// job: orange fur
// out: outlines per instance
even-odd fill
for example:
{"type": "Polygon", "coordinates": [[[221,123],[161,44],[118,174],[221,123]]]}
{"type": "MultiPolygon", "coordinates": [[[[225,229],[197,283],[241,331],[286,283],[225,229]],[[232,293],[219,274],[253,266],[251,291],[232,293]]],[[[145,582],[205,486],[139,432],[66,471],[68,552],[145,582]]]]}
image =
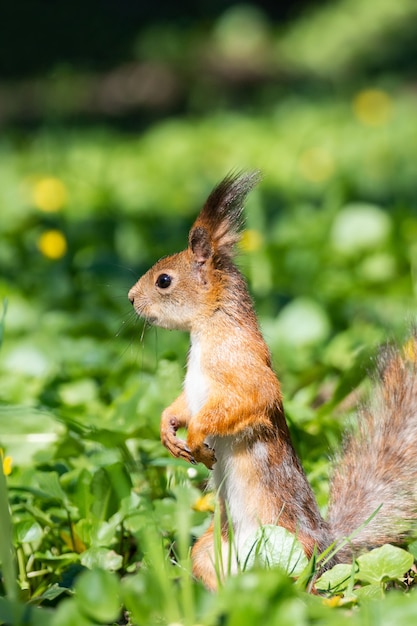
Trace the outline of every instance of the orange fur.
{"type": "MultiPolygon", "coordinates": [[[[188,248],[157,262],[130,290],[129,297],[138,314],[150,322],[165,328],[186,330],[190,333],[191,344],[183,393],[161,415],[161,440],[171,453],[190,462],[202,462],[213,471],[213,484],[220,497],[223,561],[230,561],[234,572],[244,563],[245,544],[262,524],[277,524],[297,535],[308,557],[316,546],[319,552],[361,525],[379,505],[383,504],[382,510],[333,561],[350,558],[354,552],[383,542],[403,540],[412,520],[417,520],[417,382],[415,358],[406,359],[395,351],[385,357],[381,381],[376,387],[374,404],[359,413],[360,436],[349,438],[344,456],[338,461],[332,484],[328,523],[323,520],[291,441],[284,415],[280,385],[272,369],[269,352],[261,334],[244,279],[233,261],[244,198],[258,180],[257,173],[227,178],[212,192],[190,231],[188,248]],[[176,437],[178,427],[188,428],[186,442],[176,437]],[[233,527],[233,546],[229,536],[229,520],[233,527]]],[[[196,543],[192,551],[194,573],[211,589],[217,588],[213,524],[196,543]]],[[[415,338],[407,353],[417,355],[417,342],[415,338]]]]}

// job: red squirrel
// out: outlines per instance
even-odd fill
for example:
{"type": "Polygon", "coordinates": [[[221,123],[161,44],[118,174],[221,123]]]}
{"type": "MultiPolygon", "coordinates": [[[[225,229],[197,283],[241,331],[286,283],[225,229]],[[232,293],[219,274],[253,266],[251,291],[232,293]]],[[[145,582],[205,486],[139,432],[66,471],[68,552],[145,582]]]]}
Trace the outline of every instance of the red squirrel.
{"type": "MultiPolygon", "coordinates": [[[[223,561],[231,563],[231,570],[236,571],[243,562],[245,542],[263,525],[277,524],[295,535],[309,558],[315,549],[320,553],[333,543],[353,535],[333,557],[330,563],[345,562],[361,551],[387,543],[403,543],[417,519],[417,360],[390,348],[379,358],[380,372],[369,404],[358,410],[358,432],[346,438],[343,452],[334,465],[327,519],[323,519],[292,442],[285,418],[280,384],[272,368],[269,350],[262,336],[245,280],[233,260],[239,236],[244,200],[260,178],[257,172],[228,176],[212,191],[190,231],[187,249],[158,261],[129,291],[129,298],[139,316],[159,327],[189,331],[191,341],[183,392],[161,415],[161,441],[170,453],[191,463],[204,463],[212,472],[212,482],[219,495],[221,511],[221,549],[223,561]],[[177,429],[187,428],[186,442],[177,436],[177,429]]],[[[219,547],[213,523],[192,548],[193,573],[210,589],[217,589],[219,575],[215,563],[219,547]]],[[[410,353],[417,354],[417,337],[412,337],[410,353]]]]}

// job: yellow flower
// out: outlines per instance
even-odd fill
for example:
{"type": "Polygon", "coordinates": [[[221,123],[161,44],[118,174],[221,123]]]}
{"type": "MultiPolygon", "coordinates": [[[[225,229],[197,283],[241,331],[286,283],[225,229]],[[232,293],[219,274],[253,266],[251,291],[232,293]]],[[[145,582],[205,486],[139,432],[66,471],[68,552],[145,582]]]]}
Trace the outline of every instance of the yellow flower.
{"type": "Polygon", "coordinates": [[[60,210],[66,203],[68,194],[66,187],[59,178],[51,177],[45,177],[40,179],[34,184],[32,192],[33,200],[36,207],[45,212],[55,212],[60,210]]]}
{"type": "Polygon", "coordinates": [[[2,449],[0,449],[0,456],[2,461],[3,471],[4,475],[7,476],[11,474],[12,468],[12,457],[8,456],[4,457],[4,454],[2,449]]]}
{"type": "Polygon", "coordinates": [[[46,257],[53,260],[57,260],[63,257],[67,251],[67,242],[63,233],[58,230],[48,230],[41,234],[37,242],[40,252],[46,257]]]}
{"type": "Polygon", "coordinates": [[[239,244],[242,250],[246,252],[253,252],[258,250],[262,247],[263,239],[262,235],[259,231],[252,229],[248,229],[243,232],[239,244]]]}
{"type": "Polygon", "coordinates": [[[193,506],[193,510],[201,512],[214,512],[215,502],[214,493],[208,492],[197,499],[193,506]]]}
{"type": "Polygon", "coordinates": [[[361,90],[354,98],[352,104],[354,113],[361,123],[372,126],[379,126],[385,124],[391,116],[392,106],[392,101],[389,95],[382,90],[376,89],[361,90]]]}
{"type": "Polygon", "coordinates": [[[331,597],[323,599],[323,604],[329,607],[334,608],[340,606],[342,599],[341,595],[336,595],[331,597]]]}

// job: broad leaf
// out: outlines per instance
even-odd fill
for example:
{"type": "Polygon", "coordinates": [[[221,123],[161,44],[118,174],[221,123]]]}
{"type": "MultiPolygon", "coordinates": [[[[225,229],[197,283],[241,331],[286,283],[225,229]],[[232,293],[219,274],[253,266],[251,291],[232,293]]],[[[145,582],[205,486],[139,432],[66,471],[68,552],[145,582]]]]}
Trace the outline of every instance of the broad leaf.
{"type": "Polygon", "coordinates": [[[358,579],[372,584],[389,580],[401,579],[407,571],[413,566],[413,556],[408,552],[400,548],[387,544],[358,557],[357,562],[359,566],[358,579]]]}
{"type": "Polygon", "coordinates": [[[282,527],[273,525],[266,525],[261,527],[252,535],[246,541],[242,550],[245,555],[244,561],[242,564],[244,568],[250,567],[257,563],[269,566],[278,566],[284,569],[288,574],[296,576],[301,573],[306,566],[308,562],[303,549],[295,536],[282,527]]]}
{"type": "Polygon", "coordinates": [[[352,568],[352,564],[337,564],[331,569],[323,573],[320,578],[316,582],[315,587],[320,591],[328,591],[339,592],[345,590],[347,587],[354,571],[358,569],[357,567],[352,568]]]}

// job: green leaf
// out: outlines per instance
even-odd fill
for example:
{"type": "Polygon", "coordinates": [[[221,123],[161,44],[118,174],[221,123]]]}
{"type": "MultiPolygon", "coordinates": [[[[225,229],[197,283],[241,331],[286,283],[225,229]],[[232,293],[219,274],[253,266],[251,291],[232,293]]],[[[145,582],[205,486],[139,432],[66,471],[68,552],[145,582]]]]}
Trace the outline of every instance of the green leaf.
{"type": "Polygon", "coordinates": [[[51,602],[52,601],[64,594],[68,594],[71,592],[65,587],[63,587],[57,584],[52,584],[41,596],[37,596],[37,602],[46,600],[51,602]]]}
{"type": "Polygon", "coordinates": [[[76,599],[64,599],[59,605],[54,615],[50,626],[96,626],[97,622],[92,620],[83,612],[76,599]]]}
{"type": "Polygon", "coordinates": [[[38,541],[42,538],[43,534],[43,530],[39,523],[35,521],[31,520],[24,520],[17,523],[14,527],[15,536],[18,543],[29,543],[38,541]]]}
{"type": "Polygon", "coordinates": [[[118,510],[118,501],[115,494],[114,494],[108,474],[104,468],[100,468],[95,474],[91,482],[91,490],[94,500],[92,508],[92,511],[97,518],[101,520],[107,519],[118,510]]]}
{"type": "Polygon", "coordinates": [[[338,213],[334,221],[330,235],[331,242],[338,251],[347,254],[353,254],[358,251],[369,248],[373,248],[384,242],[388,236],[391,228],[391,223],[390,216],[378,206],[362,203],[348,205],[342,208],[338,213]]]}
{"type": "Polygon", "coordinates": [[[354,594],[359,600],[380,600],[385,597],[384,587],[380,584],[366,584],[365,586],[359,587],[355,589],[354,594]]]}
{"type": "Polygon", "coordinates": [[[81,564],[89,568],[99,567],[105,570],[112,571],[117,571],[123,566],[123,557],[119,554],[118,554],[113,550],[108,549],[104,547],[93,547],[84,552],[81,557],[81,564]]]}
{"type": "Polygon", "coordinates": [[[320,591],[326,591],[339,592],[344,590],[347,588],[352,575],[358,568],[349,564],[338,564],[329,570],[324,572],[316,582],[315,587],[320,591]]]}
{"type": "MultiPolygon", "coordinates": [[[[121,585],[121,591],[124,604],[137,624],[151,624],[152,622],[149,617],[156,609],[152,595],[152,589],[147,588],[148,579],[141,573],[131,576],[123,578],[121,585]]],[[[160,610],[163,610],[161,600],[160,605],[160,610]]]]}
{"type": "Polygon", "coordinates": [[[44,493],[44,497],[53,499],[66,504],[67,502],[67,496],[65,492],[62,488],[59,479],[57,472],[41,472],[37,474],[37,480],[39,487],[44,493]]]}
{"type": "Polygon", "coordinates": [[[414,559],[410,553],[400,548],[387,544],[358,557],[357,562],[359,566],[359,570],[356,576],[358,580],[364,581],[373,584],[389,580],[394,580],[402,578],[407,571],[412,567],[414,559]]]}
{"type": "Polygon", "coordinates": [[[294,535],[282,527],[274,525],[266,525],[261,527],[252,535],[246,540],[243,550],[246,554],[246,558],[244,561],[244,567],[248,568],[253,566],[255,562],[269,566],[278,566],[282,568],[290,575],[296,576],[302,572],[308,563],[303,548],[294,535]]]}
{"type": "Polygon", "coordinates": [[[278,339],[288,343],[297,348],[301,346],[318,343],[328,337],[330,330],[330,323],[326,311],[315,300],[306,298],[297,298],[292,301],[283,308],[277,319],[275,327],[278,339]]]}
{"type": "Polygon", "coordinates": [[[88,617],[101,623],[108,623],[117,620],[121,609],[120,586],[118,578],[114,574],[99,568],[81,574],[76,583],[75,588],[75,596],[78,607],[82,613],[88,617]]]}
{"type": "Polygon", "coordinates": [[[120,526],[120,521],[116,513],[108,522],[100,520],[90,515],[88,519],[81,519],[75,526],[76,531],[80,538],[85,544],[90,545],[95,548],[104,546],[106,547],[110,545],[115,541],[117,532],[120,526]]]}
{"type": "Polygon", "coordinates": [[[417,557],[417,540],[414,540],[414,541],[407,545],[407,549],[413,556],[416,561],[417,557]]]}
{"type": "Polygon", "coordinates": [[[78,508],[79,514],[81,518],[85,518],[89,515],[93,498],[91,491],[91,486],[92,476],[88,470],[84,469],[80,473],[77,480],[75,491],[73,495],[73,502],[78,508]]]}
{"type": "Polygon", "coordinates": [[[13,459],[13,465],[33,466],[35,455],[40,451],[50,449],[64,430],[61,424],[49,413],[26,406],[8,406],[0,405],[0,438],[2,446],[13,459]]]}
{"type": "Polygon", "coordinates": [[[106,520],[117,512],[121,504],[122,499],[126,497],[130,494],[131,486],[131,480],[125,467],[120,463],[115,463],[104,468],[100,468],[95,474],[91,483],[91,491],[94,497],[94,501],[92,509],[94,514],[101,520],[106,520]]]}
{"type": "Polygon", "coordinates": [[[13,624],[18,616],[22,613],[22,605],[16,602],[4,597],[0,597],[0,623],[8,623],[13,624]]]}
{"type": "Polygon", "coordinates": [[[59,391],[63,403],[69,406],[79,406],[92,403],[97,399],[98,391],[96,382],[88,378],[85,378],[67,383],[61,385],[59,391]]]}
{"type": "Polygon", "coordinates": [[[122,499],[129,496],[131,490],[132,484],[130,476],[125,466],[121,462],[117,462],[106,467],[106,471],[108,475],[113,489],[117,496],[120,504],[122,499]]]}
{"type": "Polygon", "coordinates": [[[304,608],[300,603],[296,593],[296,588],[288,576],[283,572],[278,570],[270,571],[263,569],[253,569],[236,576],[229,577],[219,595],[220,601],[227,610],[228,617],[227,624],[231,626],[251,626],[268,624],[268,626],[300,626],[307,622],[300,614],[296,615],[297,611],[296,607],[291,606],[294,599],[303,614],[304,608]]]}
{"type": "MultiPolygon", "coordinates": [[[[23,625],[34,626],[52,626],[52,612],[46,609],[32,606],[18,602],[12,601],[6,598],[0,597],[0,624],[9,624],[12,626],[19,626],[23,625]]],[[[77,626],[85,626],[82,624],[77,624],[77,626]]],[[[60,626],[67,626],[64,624],[60,624],[60,626]]],[[[55,626],[59,626],[57,622],[55,626]]]]}

